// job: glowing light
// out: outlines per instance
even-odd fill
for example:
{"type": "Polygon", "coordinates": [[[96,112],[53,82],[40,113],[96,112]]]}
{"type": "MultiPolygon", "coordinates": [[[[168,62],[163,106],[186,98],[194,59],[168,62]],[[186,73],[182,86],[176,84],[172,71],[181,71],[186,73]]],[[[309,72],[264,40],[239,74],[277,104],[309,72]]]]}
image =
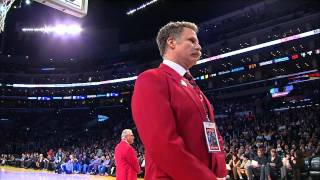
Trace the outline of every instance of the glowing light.
{"type": "Polygon", "coordinates": [[[31,1],[29,0],[27,0],[25,1],[26,5],[30,5],[31,3],[31,1]]]}
{"type": "Polygon", "coordinates": [[[131,15],[140,10],[146,8],[146,7],[159,1],[160,0],[154,0],[150,1],[141,5],[138,7],[134,9],[132,9],[126,12],[128,13],[125,14],[130,15],[131,15]]]}
{"type": "Polygon", "coordinates": [[[72,87],[89,86],[95,86],[99,85],[108,84],[116,83],[130,81],[137,79],[137,76],[132,76],[134,77],[123,78],[119,79],[109,80],[97,82],[78,83],[64,84],[14,84],[11,86],[16,87],[33,88],[43,87],[50,88],[54,88],[61,87],[63,88],[68,87],[72,87]]]}
{"type": "Polygon", "coordinates": [[[37,32],[50,33],[54,33],[60,35],[64,35],[68,34],[69,35],[73,35],[80,34],[83,30],[83,29],[80,25],[74,24],[69,25],[59,24],[60,25],[52,26],[46,26],[38,28],[22,28],[22,31],[25,32],[37,32]]]}

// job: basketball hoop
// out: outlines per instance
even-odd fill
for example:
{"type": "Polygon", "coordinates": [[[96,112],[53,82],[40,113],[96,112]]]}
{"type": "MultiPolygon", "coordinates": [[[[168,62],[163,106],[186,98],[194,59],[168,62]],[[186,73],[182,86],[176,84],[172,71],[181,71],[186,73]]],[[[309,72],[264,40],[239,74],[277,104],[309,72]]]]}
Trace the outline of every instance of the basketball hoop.
{"type": "MultiPolygon", "coordinates": [[[[45,5],[61,11],[68,14],[78,17],[83,17],[88,14],[87,13],[88,5],[88,0],[34,0],[32,1],[38,2],[45,5]]],[[[6,16],[12,5],[15,1],[16,0],[0,0],[0,33],[4,31],[5,23],[6,16]]]]}
{"type": "Polygon", "coordinates": [[[15,0],[0,0],[0,33],[4,31],[5,24],[5,20],[7,13],[11,7],[15,0]]]}

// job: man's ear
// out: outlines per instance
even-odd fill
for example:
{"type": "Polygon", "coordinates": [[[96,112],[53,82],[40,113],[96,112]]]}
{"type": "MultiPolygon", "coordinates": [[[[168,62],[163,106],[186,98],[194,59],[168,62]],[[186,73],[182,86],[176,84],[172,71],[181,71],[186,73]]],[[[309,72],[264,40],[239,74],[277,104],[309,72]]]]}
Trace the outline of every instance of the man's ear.
{"type": "Polygon", "coordinates": [[[171,37],[169,37],[166,42],[167,42],[167,46],[172,49],[174,49],[176,46],[176,42],[175,38],[171,37]]]}

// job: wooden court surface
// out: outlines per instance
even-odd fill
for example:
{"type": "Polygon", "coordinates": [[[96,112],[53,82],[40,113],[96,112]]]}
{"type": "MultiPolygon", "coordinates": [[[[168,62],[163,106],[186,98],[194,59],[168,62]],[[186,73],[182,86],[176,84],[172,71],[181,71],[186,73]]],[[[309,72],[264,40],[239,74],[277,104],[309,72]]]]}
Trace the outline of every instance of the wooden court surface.
{"type": "MultiPolygon", "coordinates": [[[[0,180],[115,180],[117,179],[115,177],[107,176],[91,175],[77,174],[57,174],[51,171],[41,170],[26,169],[22,168],[18,168],[7,166],[0,166],[0,180]]],[[[144,179],[140,179],[138,180],[142,180],[144,179]]]]}

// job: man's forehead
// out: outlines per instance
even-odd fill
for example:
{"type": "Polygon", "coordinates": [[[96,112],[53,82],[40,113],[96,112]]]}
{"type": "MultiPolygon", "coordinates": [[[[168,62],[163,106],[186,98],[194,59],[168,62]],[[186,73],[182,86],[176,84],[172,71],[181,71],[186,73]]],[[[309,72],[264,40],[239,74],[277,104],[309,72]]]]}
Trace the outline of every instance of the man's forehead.
{"type": "Polygon", "coordinates": [[[188,34],[186,33],[190,34],[189,33],[191,34],[196,35],[196,33],[193,29],[185,27],[184,26],[182,33],[183,34],[188,34]]]}

